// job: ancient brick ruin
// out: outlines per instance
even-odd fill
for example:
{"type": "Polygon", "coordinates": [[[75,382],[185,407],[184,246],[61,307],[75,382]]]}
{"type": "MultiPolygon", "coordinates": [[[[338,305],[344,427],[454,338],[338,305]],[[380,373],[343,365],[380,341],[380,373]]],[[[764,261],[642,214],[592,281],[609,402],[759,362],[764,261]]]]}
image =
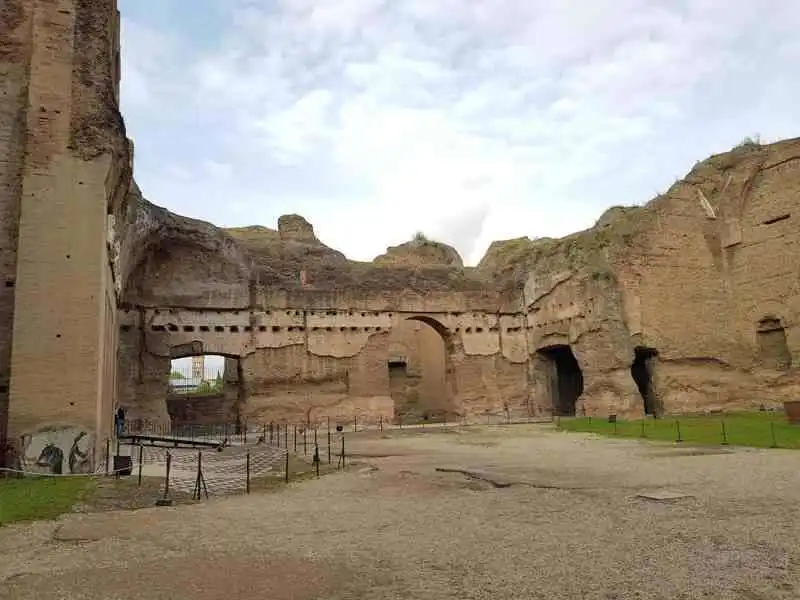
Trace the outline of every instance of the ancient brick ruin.
{"type": "Polygon", "coordinates": [[[230,419],[296,420],[320,416],[385,418],[439,416],[479,418],[487,413],[527,416],[616,413],[629,416],[771,406],[796,397],[800,387],[800,293],[800,229],[797,224],[800,189],[800,138],[767,145],[748,144],[698,163],[685,178],[643,207],[610,208],[592,229],[560,239],[495,241],[477,268],[464,267],[454,249],[422,239],[391,249],[370,263],[354,262],[318,241],[310,224],[296,214],[282,217],[276,230],[258,226],[228,230],[171,213],[144,200],[132,178],[132,151],[119,110],[119,18],[115,0],[5,0],[0,9],[0,236],[0,425],[10,440],[30,440],[47,430],[85,432],[81,440],[110,436],[115,406],[127,406],[130,417],[168,423],[167,388],[171,358],[205,353],[225,355],[237,374],[236,398],[226,398],[230,419]]]}

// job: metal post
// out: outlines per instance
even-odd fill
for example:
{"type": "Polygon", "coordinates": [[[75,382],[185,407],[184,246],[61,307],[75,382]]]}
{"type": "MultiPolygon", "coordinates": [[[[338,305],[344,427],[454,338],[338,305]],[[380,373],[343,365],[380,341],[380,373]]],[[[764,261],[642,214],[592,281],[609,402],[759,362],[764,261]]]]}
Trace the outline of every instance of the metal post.
{"type": "Polygon", "coordinates": [[[379,429],[382,433],[383,429],[383,422],[382,415],[383,414],[379,415],[379,429]]]}
{"type": "Polygon", "coordinates": [[[354,416],[354,427],[353,431],[356,432],[357,430],[357,416],[354,416]]]}
{"type": "Polygon", "coordinates": [[[771,448],[777,448],[778,446],[776,436],[775,428],[775,424],[776,423],[772,422],[770,424],[771,428],[771,432],[772,442],[771,448]]]}
{"type": "Polygon", "coordinates": [[[331,464],[332,445],[331,444],[331,434],[329,422],[329,418],[328,420],[327,442],[327,444],[328,464],[331,464]]]}
{"type": "Polygon", "coordinates": [[[112,463],[111,452],[111,439],[106,437],[106,462],[105,475],[108,476],[110,472],[110,467],[112,463]]]}
{"type": "Polygon", "coordinates": [[[142,482],[143,460],[143,445],[139,444],[139,454],[138,477],[138,486],[141,487],[142,482]]]}
{"type": "Polygon", "coordinates": [[[293,441],[294,448],[294,452],[297,453],[297,426],[294,426],[293,441]]]}
{"type": "Polygon", "coordinates": [[[683,441],[681,431],[680,423],[677,419],[676,421],[677,435],[676,443],[682,443],[683,441]]]}
{"type": "Polygon", "coordinates": [[[721,423],[722,445],[728,445],[728,441],[726,427],[724,420],[722,420],[721,423]]]}
{"type": "Polygon", "coordinates": [[[307,430],[304,426],[303,431],[303,449],[304,455],[307,455],[307,430]]]}
{"type": "Polygon", "coordinates": [[[163,499],[166,502],[169,498],[170,478],[172,457],[171,453],[167,450],[166,457],[166,466],[165,483],[163,499]]]}
{"type": "Polygon", "coordinates": [[[251,456],[249,450],[246,454],[246,493],[249,494],[250,492],[250,462],[251,456]]]}
{"type": "Polygon", "coordinates": [[[289,484],[289,453],[287,449],[285,457],[285,483],[289,484]]]}
{"type": "Polygon", "coordinates": [[[343,433],[341,441],[341,458],[342,468],[345,468],[345,438],[343,433]]]}

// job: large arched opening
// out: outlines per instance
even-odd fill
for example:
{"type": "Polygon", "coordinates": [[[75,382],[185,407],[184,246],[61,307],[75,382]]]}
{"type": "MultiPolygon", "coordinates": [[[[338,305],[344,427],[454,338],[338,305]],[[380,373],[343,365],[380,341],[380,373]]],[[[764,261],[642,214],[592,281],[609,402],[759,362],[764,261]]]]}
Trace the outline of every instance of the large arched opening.
{"type": "Polygon", "coordinates": [[[205,353],[173,356],[170,361],[169,377],[166,402],[173,433],[179,436],[204,431],[208,433],[234,430],[238,432],[245,426],[242,415],[244,406],[244,389],[240,359],[235,356],[205,353]]]}
{"type": "Polygon", "coordinates": [[[639,346],[634,349],[634,359],[630,368],[631,375],[638,389],[643,402],[643,406],[645,415],[658,416],[662,412],[655,385],[655,368],[658,351],[652,348],[639,346]]]}
{"type": "Polygon", "coordinates": [[[575,416],[577,403],[584,390],[584,381],[581,368],[570,346],[566,345],[553,345],[538,350],[537,354],[545,362],[548,378],[546,389],[549,397],[548,402],[552,408],[552,415],[557,416],[575,416]]]}
{"type": "Polygon", "coordinates": [[[449,333],[443,325],[431,317],[415,316],[402,321],[392,330],[387,367],[389,372],[390,393],[394,403],[395,420],[406,423],[432,421],[443,421],[454,418],[457,412],[455,407],[451,359],[452,343],[449,333]]]}

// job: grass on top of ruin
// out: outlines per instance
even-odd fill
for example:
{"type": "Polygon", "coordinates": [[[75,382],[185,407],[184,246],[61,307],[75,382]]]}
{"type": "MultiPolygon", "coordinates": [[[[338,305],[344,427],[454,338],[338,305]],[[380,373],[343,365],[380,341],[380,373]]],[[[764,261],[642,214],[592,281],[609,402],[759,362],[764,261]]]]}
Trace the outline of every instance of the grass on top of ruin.
{"type": "Polygon", "coordinates": [[[561,418],[558,425],[561,430],[592,433],[613,437],[635,438],[703,445],[724,445],[766,448],[800,449],[800,425],[790,424],[783,412],[760,411],[707,415],[666,416],[656,419],[620,420],[616,423],[610,423],[607,418],[594,417],[570,418],[561,418]]]}
{"type": "Polygon", "coordinates": [[[91,477],[67,476],[63,477],[35,476],[27,476],[23,478],[0,478],[0,526],[16,522],[54,519],[63,514],[71,511],[73,507],[92,493],[95,488],[95,480],[91,477]]]}

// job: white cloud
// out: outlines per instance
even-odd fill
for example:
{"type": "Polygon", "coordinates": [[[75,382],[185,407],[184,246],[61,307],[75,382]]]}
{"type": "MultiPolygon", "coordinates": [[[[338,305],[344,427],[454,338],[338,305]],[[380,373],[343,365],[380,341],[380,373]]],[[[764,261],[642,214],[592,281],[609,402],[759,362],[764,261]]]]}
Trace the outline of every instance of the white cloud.
{"type": "Polygon", "coordinates": [[[794,32],[800,24],[800,5],[774,0],[732,8],[721,0],[574,0],[557,3],[543,0],[345,0],[336,3],[320,0],[225,0],[230,20],[219,24],[219,44],[193,52],[190,31],[168,36],[172,23],[142,25],[123,8],[126,44],[123,88],[131,130],[140,137],[149,136],[146,115],[188,113],[203,125],[208,145],[192,146],[186,159],[177,140],[155,150],[165,154],[137,174],[151,200],[176,208],[191,206],[192,215],[224,224],[245,224],[231,219],[257,219],[270,226],[280,213],[301,212],[311,220],[324,240],[355,258],[368,259],[422,229],[454,243],[474,264],[492,239],[563,234],[586,227],[611,203],[643,201],[711,151],[721,151],[755,129],[774,137],[796,135],[786,93],[798,94],[798,83],[786,81],[800,56],[794,32]],[[190,171],[191,188],[168,179],[177,168],[190,171]],[[229,198],[239,210],[220,208],[218,197],[229,198]]]}

